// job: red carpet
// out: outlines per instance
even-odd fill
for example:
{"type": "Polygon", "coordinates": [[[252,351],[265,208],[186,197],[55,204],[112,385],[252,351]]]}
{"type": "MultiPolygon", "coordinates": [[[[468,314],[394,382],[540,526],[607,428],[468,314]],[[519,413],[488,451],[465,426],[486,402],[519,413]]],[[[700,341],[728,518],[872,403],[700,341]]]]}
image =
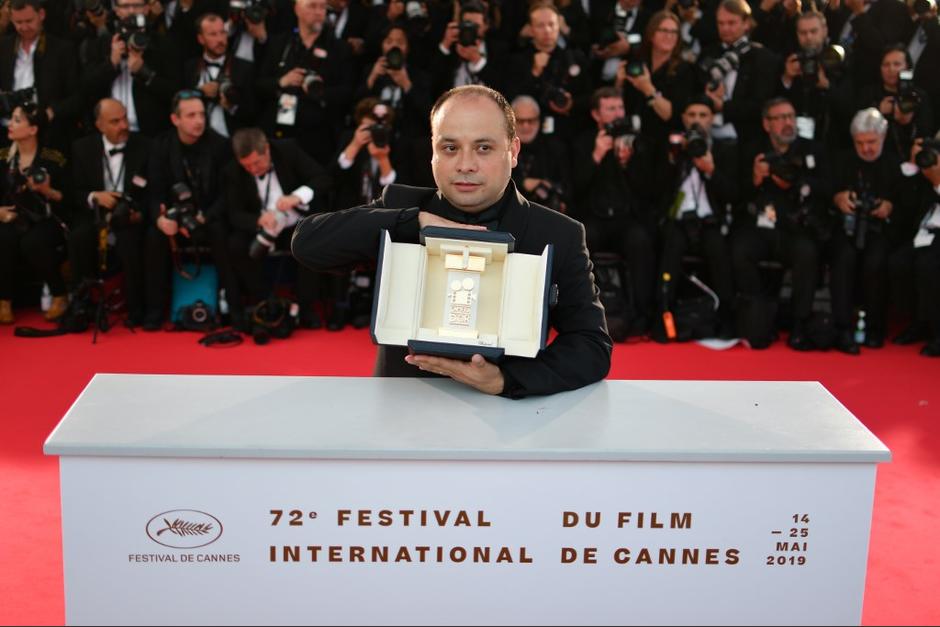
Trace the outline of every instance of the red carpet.
{"type": "MultiPolygon", "coordinates": [[[[133,334],[122,327],[100,337],[97,345],[91,345],[91,333],[47,339],[15,339],[9,326],[0,328],[0,443],[0,624],[60,624],[64,621],[57,460],[42,456],[42,442],[93,375],[98,372],[213,374],[364,376],[370,374],[374,350],[366,331],[304,331],[287,340],[259,347],[249,342],[230,349],[208,349],[197,344],[198,335],[190,333],[133,334]]],[[[617,345],[611,379],[648,379],[819,380],[893,451],[894,461],[879,469],[863,620],[864,624],[921,625],[940,624],[940,543],[936,538],[940,495],[940,361],[920,358],[915,347],[890,347],[854,358],[835,353],[796,354],[779,343],[767,351],[752,351],[739,347],[719,353],[694,345],[662,346],[650,343],[617,345]]],[[[18,322],[41,326],[36,316],[18,322]]]]}

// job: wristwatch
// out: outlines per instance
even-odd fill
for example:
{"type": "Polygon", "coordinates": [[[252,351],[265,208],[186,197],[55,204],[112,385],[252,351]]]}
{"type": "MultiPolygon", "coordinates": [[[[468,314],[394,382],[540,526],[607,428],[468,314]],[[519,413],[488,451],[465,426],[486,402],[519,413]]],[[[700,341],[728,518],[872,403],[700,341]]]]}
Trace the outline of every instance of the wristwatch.
{"type": "Polygon", "coordinates": [[[644,102],[648,105],[652,105],[652,104],[657,97],[661,96],[661,93],[657,90],[652,94],[646,97],[644,102]]]}

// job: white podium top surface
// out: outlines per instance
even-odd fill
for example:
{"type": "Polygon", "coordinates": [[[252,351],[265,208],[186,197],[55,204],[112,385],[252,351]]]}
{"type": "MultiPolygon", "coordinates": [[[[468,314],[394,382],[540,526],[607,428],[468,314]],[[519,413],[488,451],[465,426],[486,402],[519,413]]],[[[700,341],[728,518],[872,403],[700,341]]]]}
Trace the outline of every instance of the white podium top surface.
{"type": "Polygon", "coordinates": [[[91,381],[44,444],[47,455],[255,458],[454,460],[498,460],[728,462],[878,462],[890,460],[890,451],[818,382],[606,381],[572,392],[513,401],[481,394],[451,380],[392,378],[142,375],[98,374],[91,381]]]}

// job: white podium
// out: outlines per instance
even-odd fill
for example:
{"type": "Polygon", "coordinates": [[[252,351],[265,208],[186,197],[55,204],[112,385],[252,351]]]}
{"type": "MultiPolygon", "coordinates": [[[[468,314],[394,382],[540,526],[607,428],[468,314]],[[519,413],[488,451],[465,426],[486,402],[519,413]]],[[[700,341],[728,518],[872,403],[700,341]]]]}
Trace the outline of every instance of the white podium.
{"type": "Polygon", "coordinates": [[[67,623],[78,624],[858,624],[861,618],[876,465],[891,458],[888,450],[817,382],[752,382],[607,381],[575,392],[517,401],[485,396],[450,381],[417,379],[96,375],[46,442],[45,453],[60,457],[67,623]]]}

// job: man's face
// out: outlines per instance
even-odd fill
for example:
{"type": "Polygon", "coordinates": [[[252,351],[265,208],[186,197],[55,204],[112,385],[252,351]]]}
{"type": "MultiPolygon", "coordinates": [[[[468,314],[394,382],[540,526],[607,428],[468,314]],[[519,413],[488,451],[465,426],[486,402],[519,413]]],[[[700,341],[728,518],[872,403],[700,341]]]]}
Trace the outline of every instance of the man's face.
{"type": "Polygon", "coordinates": [[[200,44],[211,57],[217,58],[224,55],[228,46],[228,35],[224,27],[224,22],[220,19],[207,19],[202,22],[201,31],[197,38],[200,44]]]}
{"type": "Polygon", "coordinates": [[[149,15],[150,8],[149,4],[140,0],[118,0],[115,4],[115,14],[118,18],[123,19],[132,15],[149,15]]]}
{"type": "Polygon", "coordinates": [[[825,21],[814,15],[797,21],[796,30],[800,48],[807,51],[818,51],[822,49],[828,36],[828,29],[825,21]]]}
{"type": "Polygon", "coordinates": [[[21,40],[28,42],[32,42],[38,37],[42,30],[42,26],[45,15],[45,11],[41,8],[38,12],[31,6],[26,6],[19,10],[13,10],[11,13],[11,19],[17,33],[21,40]]]}
{"type": "Polygon", "coordinates": [[[516,122],[517,134],[522,144],[528,144],[535,140],[538,134],[540,127],[540,118],[538,108],[533,104],[529,102],[521,102],[514,107],[516,118],[516,122]]]}
{"type": "Polygon", "coordinates": [[[856,152],[863,161],[872,162],[876,161],[881,155],[884,141],[884,137],[876,132],[873,131],[869,132],[858,133],[853,136],[853,140],[856,152]]]}
{"type": "Polygon", "coordinates": [[[611,97],[609,98],[601,98],[597,109],[591,111],[591,113],[597,123],[599,128],[625,116],[625,106],[622,98],[618,97],[611,97]]]}
{"type": "Polygon", "coordinates": [[[782,145],[788,145],[793,143],[796,138],[796,117],[795,110],[791,104],[787,103],[782,103],[771,107],[763,121],[763,127],[774,143],[782,145]]]}
{"type": "Polygon", "coordinates": [[[893,51],[885,55],[881,63],[881,75],[884,84],[891,87],[897,87],[900,72],[908,69],[904,53],[900,51],[893,51]]]}
{"type": "Polygon", "coordinates": [[[299,24],[305,26],[314,32],[320,32],[326,19],[327,13],[327,5],[326,0],[298,0],[295,4],[295,13],[298,19],[299,24]]]}
{"type": "Polygon", "coordinates": [[[392,48],[397,47],[407,56],[408,50],[408,40],[403,30],[396,28],[392,28],[382,43],[382,51],[383,55],[387,54],[392,48]]]}
{"type": "Polygon", "coordinates": [[[435,182],[445,198],[456,207],[468,213],[478,213],[495,203],[502,195],[509,181],[512,168],[516,166],[520,145],[519,139],[508,140],[503,111],[487,97],[467,96],[456,96],[445,102],[432,121],[432,169],[435,182]]]}
{"type": "Polygon", "coordinates": [[[747,23],[742,17],[719,8],[717,12],[717,25],[721,42],[728,44],[732,44],[745,35],[747,31],[747,23]]]}
{"type": "Polygon", "coordinates": [[[710,108],[702,104],[695,104],[687,107],[682,115],[683,124],[686,129],[690,129],[693,125],[698,124],[701,128],[707,132],[710,130],[714,116],[710,108]]]}
{"type": "Polygon", "coordinates": [[[536,49],[545,50],[553,49],[556,45],[558,40],[560,27],[557,13],[547,8],[534,11],[530,16],[530,22],[533,39],[536,49]]]}
{"type": "Polygon", "coordinates": [[[127,118],[126,111],[123,105],[116,101],[109,101],[102,104],[99,116],[96,121],[96,127],[110,143],[115,145],[125,143],[129,137],[129,124],[127,118]]]}
{"type": "Polygon", "coordinates": [[[618,0],[621,7],[625,9],[630,10],[638,8],[641,4],[641,0],[618,0]]]}
{"type": "Polygon", "coordinates": [[[201,137],[205,130],[205,109],[202,100],[193,98],[180,101],[179,108],[179,114],[175,113],[171,114],[171,121],[177,129],[180,139],[183,141],[195,142],[201,137]]]}
{"type": "Polygon", "coordinates": [[[262,176],[271,170],[270,146],[266,145],[262,152],[254,152],[243,158],[237,159],[244,170],[255,177],[262,176]]]}

